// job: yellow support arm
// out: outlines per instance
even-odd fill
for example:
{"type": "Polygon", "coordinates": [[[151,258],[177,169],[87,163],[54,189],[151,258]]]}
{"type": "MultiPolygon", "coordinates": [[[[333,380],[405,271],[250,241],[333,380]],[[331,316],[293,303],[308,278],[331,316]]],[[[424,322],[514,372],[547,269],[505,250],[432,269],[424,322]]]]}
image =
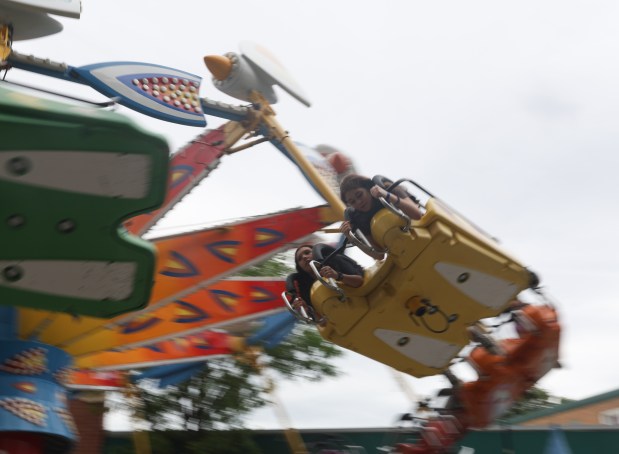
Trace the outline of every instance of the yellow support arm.
{"type": "Polygon", "coordinates": [[[4,24],[0,26],[0,61],[5,61],[11,53],[11,28],[8,24],[4,24]]]}
{"type": "Polygon", "coordinates": [[[306,158],[290,138],[287,133],[276,120],[274,111],[266,99],[257,92],[253,92],[251,96],[253,102],[260,105],[260,117],[263,123],[268,127],[272,137],[278,140],[286,149],[303,173],[306,175],[329,204],[333,211],[340,219],[344,219],[345,206],[338,196],[329,186],[324,180],[316,169],[306,158]]]}

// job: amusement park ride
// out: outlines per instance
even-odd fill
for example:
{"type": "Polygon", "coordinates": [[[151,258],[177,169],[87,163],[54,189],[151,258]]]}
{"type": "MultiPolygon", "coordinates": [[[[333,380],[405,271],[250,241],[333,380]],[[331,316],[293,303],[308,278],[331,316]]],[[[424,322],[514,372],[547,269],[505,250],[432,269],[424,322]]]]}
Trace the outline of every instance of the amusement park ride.
{"type": "Polygon", "coordinates": [[[51,100],[14,87],[8,80],[0,84],[2,135],[0,143],[0,244],[0,448],[10,453],[13,446],[28,444],[30,452],[66,452],[78,436],[67,407],[65,389],[117,387],[126,384],[126,371],[190,363],[237,351],[249,345],[283,338],[297,319],[314,325],[324,339],[416,377],[444,374],[451,381],[448,403],[419,427],[416,441],[394,445],[391,453],[446,453],[470,428],[487,426],[558,362],[559,326],[554,307],[543,298],[536,276],[466,218],[413,182],[414,190],[423,195],[423,217],[412,221],[382,198],[385,208],[372,219],[372,233],[380,252],[353,235],[350,240],[365,252],[386,254],[366,271],[363,286],[355,289],[318,279],[312,289],[312,304],[323,320],[319,323],[290,305],[281,279],[225,279],[242,269],[292,247],[310,235],[344,218],[345,209],[333,184],[342,170],[343,156],[334,153],[318,163],[310,161],[275,119],[275,84],[308,107],[308,99],[289,74],[266,50],[250,42],[241,43],[240,52],[203,58],[217,89],[245,103],[237,106],[200,97],[201,77],[151,63],[111,62],[78,67],[16,52],[12,42],[57,33],[63,27],[48,14],[80,18],[80,0],[0,0],[0,58],[3,71],[15,68],[92,87],[111,100],[99,106],[51,100]],[[139,238],[228,155],[267,140],[295,163],[328,205],[287,211],[214,228],[147,241],[139,238]],[[196,127],[206,127],[205,115],[227,119],[223,126],[202,132],[195,140],[170,157],[166,142],[105,107],[115,103],[160,120],[196,127]],[[518,337],[497,342],[481,320],[509,314],[518,337]],[[245,340],[214,328],[252,318],[265,319],[265,327],[245,340]],[[464,384],[449,369],[471,345],[467,358],[480,378],[464,384]],[[539,296],[537,304],[523,304],[518,298],[524,291],[539,296]]]}

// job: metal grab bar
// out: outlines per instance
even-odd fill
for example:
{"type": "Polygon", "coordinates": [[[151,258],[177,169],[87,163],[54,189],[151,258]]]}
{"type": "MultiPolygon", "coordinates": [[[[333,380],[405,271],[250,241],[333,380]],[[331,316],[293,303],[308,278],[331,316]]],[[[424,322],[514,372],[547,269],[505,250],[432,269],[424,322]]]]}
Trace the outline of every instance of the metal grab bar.
{"type": "Polygon", "coordinates": [[[388,251],[387,249],[381,250],[377,249],[371,245],[361,230],[357,230],[357,234],[351,231],[346,235],[350,242],[360,249],[363,252],[367,255],[377,260],[381,260],[388,251]]]}
{"type": "Polygon", "coordinates": [[[317,323],[313,318],[309,316],[304,305],[300,305],[298,308],[294,308],[290,302],[287,296],[288,292],[284,291],[281,295],[286,305],[289,310],[298,320],[308,324],[315,324],[317,323]]]}
{"type": "Polygon", "coordinates": [[[312,260],[309,264],[314,274],[319,282],[328,288],[338,293],[340,301],[345,301],[346,297],[343,290],[337,285],[335,280],[329,277],[327,281],[321,276],[318,270],[316,264],[320,265],[319,261],[312,260]]]}
{"type": "Polygon", "coordinates": [[[400,229],[404,232],[409,232],[410,230],[411,219],[401,210],[393,205],[389,202],[383,197],[379,197],[378,199],[384,207],[405,221],[405,223],[400,229]]]}

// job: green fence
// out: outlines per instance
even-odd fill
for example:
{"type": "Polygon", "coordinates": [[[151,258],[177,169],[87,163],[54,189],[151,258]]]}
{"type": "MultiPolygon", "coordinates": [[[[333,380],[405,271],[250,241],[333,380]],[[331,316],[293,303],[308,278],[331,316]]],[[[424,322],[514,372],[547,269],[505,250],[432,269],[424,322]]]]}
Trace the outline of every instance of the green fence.
{"type": "MultiPolygon", "coordinates": [[[[466,447],[465,452],[477,454],[546,454],[549,445],[558,441],[551,438],[556,437],[560,440],[564,440],[569,447],[570,454],[619,453],[619,427],[565,427],[554,430],[547,428],[535,428],[513,427],[470,432],[460,443],[460,447],[466,447]]],[[[348,450],[354,454],[365,452],[371,454],[382,452],[377,448],[414,438],[412,434],[406,434],[397,430],[377,428],[378,429],[338,429],[332,430],[324,429],[300,430],[301,435],[309,451],[316,452],[320,449],[342,450],[347,446],[356,446],[362,448],[348,450]]],[[[252,439],[262,453],[269,454],[291,454],[283,431],[275,430],[259,430],[251,432],[252,439]]],[[[133,453],[131,433],[108,432],[105,443],[104,454],[133,453]]],[[[565,454],[555,450],[549,452],[565,454]]],[[[170,454],[180,454],[171,450],[170,454]]]]}

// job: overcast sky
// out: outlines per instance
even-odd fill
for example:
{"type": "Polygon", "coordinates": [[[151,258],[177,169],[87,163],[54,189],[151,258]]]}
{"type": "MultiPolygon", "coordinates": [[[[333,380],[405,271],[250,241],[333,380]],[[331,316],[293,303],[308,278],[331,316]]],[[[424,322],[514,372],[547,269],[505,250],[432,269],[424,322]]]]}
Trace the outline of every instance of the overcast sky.
{"type": "MultiPolygon", "coordinates": [[[[139,61],[166,65],[205,77],[200,95],[231,103],[235,101],[214,89],[202,60],[204,55],[237,51],[240,40],[252,40],[270,49],[296,78],[314,104],[308,109],[283,92],[275,109],[292,138],[309,145],[330,144],[351,155],[360,173],[413,178],[502,241],[503,246],[540,274],[544,285],[557,302],[564,331],[560,357],[565,368],[552,371],[539,385],[554,394],[577,399],[618,388],[619,368],[616,364],[619,310],[619,252],[617,204],[619,197],[619,4],[614,1],[458,1],[426,2],[403,0],[380,2],[356,0],[294,2],[286,0],[208,2],[193,0],[178,2],[124,0],[84,1],[81,20],[61,19],[65,31],[48,38],[13,43],[15,50],[78,66],[107,61],[139,61]]],[[[294,166],[275,149],[266,144],[224,159],[219,168],[163,220],[158,231],[165,235],[172,228],[322,203],[294,166]]],[[[343,366],[346,376],[317,385],[281,383],[279,393],[295,427],[390,426],[396,413],[409,410],[410,405],[385,366],[351,353],[343,366]]],[[[199,129],[169,124],[128,113],[145,127],[166,137],[173,151],[200,133],[199,129]]],[[[13,70],[6,79],[53,87],[101,100],[96,91],[13,70]]],[[[446,383],[441,377],[407,381],[418,394],[428,395],[446,383]]],[[[249,422],[255,428],[279,428],[271,408],[256,413],[249,422]]],[[[208,117],[209,128],[224,121],[208,117]]]]}

